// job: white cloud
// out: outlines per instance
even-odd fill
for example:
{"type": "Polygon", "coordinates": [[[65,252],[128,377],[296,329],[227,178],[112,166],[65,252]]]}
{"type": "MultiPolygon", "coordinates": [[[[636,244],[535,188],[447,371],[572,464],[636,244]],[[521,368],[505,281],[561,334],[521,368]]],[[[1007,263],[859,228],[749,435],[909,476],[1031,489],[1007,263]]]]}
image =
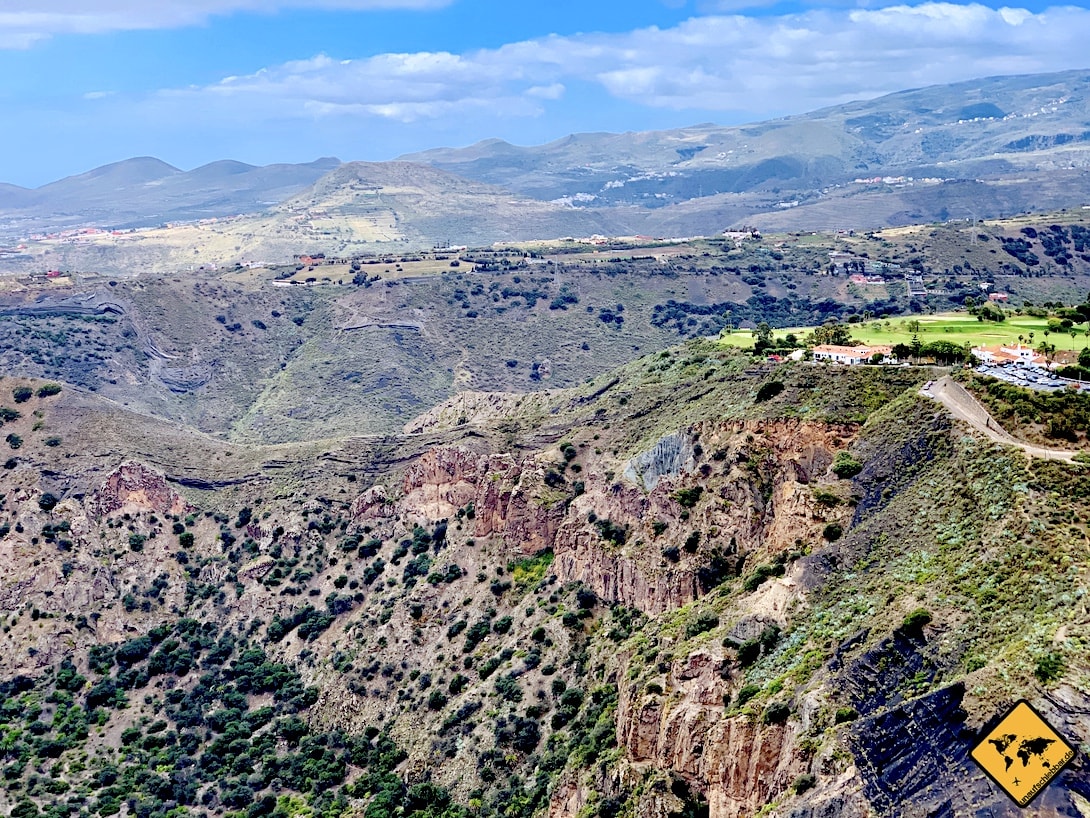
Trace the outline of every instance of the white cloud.
{"type": "Polygon", "coordinates": [[[573,83],[592,84],[616,98],[655,108],[771,114],[801,111],[906,88],[999,74],[1059,70],[1085,66],[1085,44],[1090,38],[1090,10],[1066,6],[1035,13],[1022,9],[992,9],[979,4],[926,3],[871,9],[819,9],[797,14],[757,17],[726,15],[697,17],[666,30],[654,27],[617,34],[554,35],[461,54],[445,52],[389,53],[358,60],[339,60],[324,56],[267,68],[248,76],[228,78],[212,86],[168,92],[173,101],[215,106],[226,115],[275,111],[277,117],[364,116],[403,121],[459,116],[467,108],[493,116],[533,116],[560,104],[573,83]]]}
{"type": "Polygon", "coordinates": [[[454,0],[0,0],[0,48],[11,49],[27,48],[55,34],[94,34],[117,31],[174,28],[202,24],[213,17],[239,12],[269,13],[287,9],[339,10],[365,11],[384,9],[426,10],[448,6],[454,0]]]}

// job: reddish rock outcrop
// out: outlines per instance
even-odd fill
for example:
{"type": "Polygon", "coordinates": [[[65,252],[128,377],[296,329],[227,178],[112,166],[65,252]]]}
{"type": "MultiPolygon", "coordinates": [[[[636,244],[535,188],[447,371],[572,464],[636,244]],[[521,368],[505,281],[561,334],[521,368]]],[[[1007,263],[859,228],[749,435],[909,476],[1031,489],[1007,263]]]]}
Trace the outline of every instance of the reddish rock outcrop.
{"type": "Polygon", "coordinates": [[[403,479],[403,497],[401,505],[404,510],[428,520],[436,520],[449,518],[476,498],[479,482],[486,457],[463,448],[449,448],[442,447],[429,450],[408,468],[403,479]]]}
{"type": "Polygon", "coordinates": [[[672,473],[643,458],[639,474],[656,473],[655,488],[647,493],[635,483],[608,483],[604,477],[588,476],[586,494],[577,499],[555,537],[556,571],[561,580],[584,582],[604,600],[626,604],[653,615],[689,603],[701,593],[697,571],[714,548],[727,558],[749,554],[759,559],[819,542],[826,523],[847,517],[847,507],[832,508],[818,504],[810,484],[824,480],[835,455],[855,433],[853,428],[789,420],[770,422],[751,421],[705,425],[694,431],[711,462],[704,463],[700,474],[672,473]],[[682,543],[694,532],[699,535],[700,553],[671,562],[660,557],[661,548],[682,543]],[[588,520],[591,516],[627,528],[625,545],[609,542],[588,520]],[[701,500],[688,509],[679,502],[676,492],[683,488],[701,488],[701,500]],[[653,530],[656,523],[666,531],[661,537],[653,530]]]}
{"type": "Polygon", "coordinates": [[[549,489],[545,483],[546,466],[533,461],[514,462],[502,457],[490,458],[487,477],[480,486],[475,504],[476,514],[475,536],[501,535],[508,546],[523,554],[531,554],[554,546],[557,534],[567,512],[567,494],[549,489]]]}
{"type": "Polygon", "coordinates": [[[731,691],[729,659],[702,650],[674,663],[663,685],[666,693],[647,693],[640,682],[622,681],[619,687],[620,698],[617,716],[618,740],[632,762],[674,772],[689,781],[695,790],[705,793],[711,818],[730,818],[753,813],[785,791],[809,765],[809,760],[797,743],[801,725],[792,719],[785,724],[766,724],[742,715],[727,717],[723,707],[723,695],[731,691]]]}
{"type": "Polygon", "coordinates": [[[170,486],[163,474],[139,462],[129,461],[116,468],[93,493],[87,503],[87,514],[93,519],[100,519],[119,511],[152,511],[162,514],[181,515],[193,510],[184,498],[170,486]]]}
{"type": "Polygon", "coordinates": [[[374,486],[355,499],[352,509],[353,519],[358,525],[404,514],[421,522],[432,522],[451,517],[472,505],[474,516],[474,537],[499,537],[516,553],[529,554],[552,546],[566,511],[566,494],[550,490],[543,480],[548,465],[531,459],[518,460],[508,455],[485,455],[457,446],[429,450],[407,469],[402,480],[402,496],[396,503],[389,500],[383,487],[374,486]]]}
{"type": "Polygon", "coordinates": [[[355,522],[362,524],[369,521],[385,519],[395,514],[396,510],[387,496],[385,487],[377,485],[372,487],[356,498],[352,505],[351,510],[352,517],[355,522]]]}
{"type": "Polygon", "coordinates": [[[563,582],[579,581],[591,588],[602,599],[612,603],[619,603],[653,614],[683,606],[697,597],[698,589],[694,571],[684,568],[662,567],[659,559],[651,560],[642,549],[620,550],[608,547],[595,530],[587,530],[578,523],[564,527],[556,539],[554,569],[563,582]]]}
{"type": "Polygon", "coordinates": [[[462,447],[438,447],[430,450],[406,468],[398,502],[389,501],[383,486],[372,487],[353,502],[353,519],[358,525],[404,515],[424,523],[451,517],[472,504],[475,516],[474,537],[499,537],[514,556],[553,548],[557,575],[563,581],[581,581],[607,602],[618,602],[654,614],[685,605],[702,593],[700,570],[712,552],[738,566],[746,554],[762,558],[819,541],[823,526],[847,512],[819,505],[809,484],[829,479],[827,473],[835,455],[854,434],[855,429],[794,420],[705,423],[688,433],[669,435],[638,458],[629,479],[614,483],[613,473],[592,459],[583,468],[584,493],[572,499],[572,474],[559,481],[546,479],[558,466],[547,454],[531,458],[484,454],[462,447]],[[699,535],[699,550],[691,549],[671,561],[661,557],[664,547],[682,545],[694,532],[699,535]],[[627,532],[624,545],[605,538],[593,520],[609,521],[627,532]],[[687,508],[677,500],[678,489],[697,487],[703,491],[702,501],[687,508]],[[700,440],[704,462],[698,466],[693,440],[700,440]],[[649,475],[653,476],[654,489],[646,491],[649,475]]]}

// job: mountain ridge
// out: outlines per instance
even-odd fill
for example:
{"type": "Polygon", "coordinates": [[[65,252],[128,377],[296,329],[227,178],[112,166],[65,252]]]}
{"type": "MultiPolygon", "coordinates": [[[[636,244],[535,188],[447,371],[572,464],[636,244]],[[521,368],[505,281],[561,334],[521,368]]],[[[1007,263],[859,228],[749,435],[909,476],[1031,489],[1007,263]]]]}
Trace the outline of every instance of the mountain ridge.
{"type": "MultiPolygon", "coordinates": [[[[123,228],[247,213],[256,219],[246,243],[279,248],[284,234],[275,224],[284,207],[330,195],[339,178],[348,186],[367,183],[350,173],[383,174],[419,191],[384,210],[383,223],[414,226],[405,232],[387,227],[367,235],[421,249],[463,234],[462,244],[593,234],[675,236],[710,235],[732,225],[782,230],[874,229],[966,217],[989,218],[1079,206],[1090,199],[1090,70],[1010,76],[909,90],[782,118],[734,126],[695,125],[663,131],[575,133],[538,146],[519,146],[494,138],[462,148],[437,148],[401,157],[383,172],[380,163],[350,163],[356,170],[337,176],[340,160],[323,158],[303,165],[248,166],[225,159],[185,173],[150,158],[117,164],[44,186],[45,193],[4,188],[0,195],[0,223],[9,238],[85,224],[123,228]],[[123,186],[95,181],[126,176],[133,177],[123,186]],[[429,166],[462,179],[427,175],[429,166]],[[445,196],[462,196],[457,208],[445,196]],[[522,213],[505,206],[517,200],[522,213]]],[[[341,252],[346,245],[331,232],[316,232],[316,240],[291,252],[341,252]]],[[[344,190],[339,196],[345,204],[354,197],[344,190]]]]}

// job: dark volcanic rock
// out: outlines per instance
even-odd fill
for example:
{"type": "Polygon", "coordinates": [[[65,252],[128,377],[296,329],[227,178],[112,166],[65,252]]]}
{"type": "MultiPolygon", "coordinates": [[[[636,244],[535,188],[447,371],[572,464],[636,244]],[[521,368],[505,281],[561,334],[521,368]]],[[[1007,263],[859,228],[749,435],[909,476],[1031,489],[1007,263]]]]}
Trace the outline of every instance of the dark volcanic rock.
{"type": "MultiPolygon", "coordinates": [[[[855,722],[848,740],[863,782],[865,795],[881,816],[972,816],[991,818],[1025,815],[974,763],[969,754],[980,732],[968,728],[962,702],[966,691],[961,682],[855,722]]],[[[1034,814],[1083,816],[1074,802],[1073,792],[1085,796],[1090,790],[1085,760],[1080,757],[1042,792],[1033,803],[1034,814]]]]}

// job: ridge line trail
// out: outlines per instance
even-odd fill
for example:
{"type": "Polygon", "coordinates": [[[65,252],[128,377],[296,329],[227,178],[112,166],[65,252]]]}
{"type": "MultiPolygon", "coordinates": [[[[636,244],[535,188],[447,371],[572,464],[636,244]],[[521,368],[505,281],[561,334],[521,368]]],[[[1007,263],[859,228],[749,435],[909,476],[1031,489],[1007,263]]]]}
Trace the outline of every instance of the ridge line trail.
{"type": "Polygon", "coordinates": [[[933,399],[945,406],[955,417],[966,422],[971,426],[996,442],[1017,447],[1032,456],[1040,458],[1073,462],[1076,452],[1042,447],[1020,441],[1004,430],[978,401],[962,386],[954,381],[947,375],[932,383],[930,388],[921,389],[920,394],[933,399]]]}

